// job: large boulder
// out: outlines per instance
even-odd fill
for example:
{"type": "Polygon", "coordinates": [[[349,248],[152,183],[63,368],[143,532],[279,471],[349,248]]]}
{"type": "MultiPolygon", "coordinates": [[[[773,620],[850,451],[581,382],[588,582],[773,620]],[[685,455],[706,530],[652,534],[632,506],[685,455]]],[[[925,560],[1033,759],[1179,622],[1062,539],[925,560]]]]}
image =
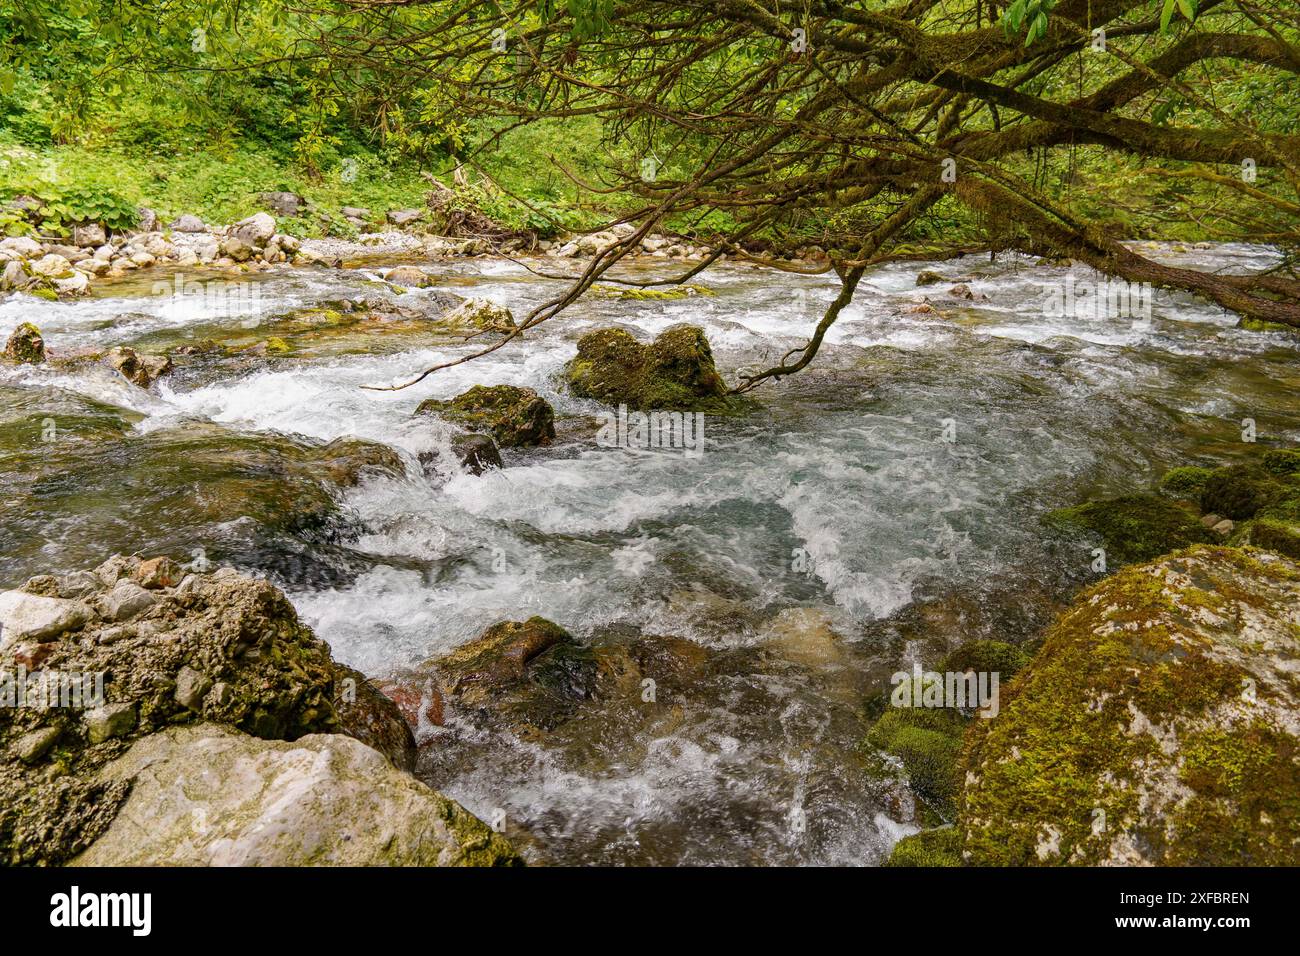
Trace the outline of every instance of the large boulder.
{"type": "Polygon", "coordinates": [[[44,362],[46,357],[44,342],[38,327],[25,321],[17,327],[7,340],[4,352],[6,358],[19,363],[36,364],[44,362]]]}
{"type": "MultiPolygon", "coordinates": [[[[76,696],[66,707],[14,706],[3,697],[17,690],[0,679],[0,726],[0,861],[11,863],[59,863],[85,850],[107,829],[130,788],[124,775],[102,770],[138,740],[187,723],[218,723],[255,739],[292,741],[309,734],[351,734],[375,749],[376,760],[396,768],[410,768],[413,756],[410,731],[398,710],[358,674],[333,662],[328,647],[300,622],[285,596],[272,584],[223,569],[208,574],[193,570],[175,583],[182,570],[170,561],[115,556],[94,570],[32,578],[22,589],[0,594],[0,620],[11,637],[0,650],[0,675],[14,675],[19,665],[66,677],[83,675],[65,691],[76,696]]],[[[155,844],[162,863],[171,851],[155,844]]]]}
{"type": "MultiPolygon", "coordinates": [[[[171,231],[183,233],[203,233],[207,231],[207,227],[199,217],[192,214],[183,214],[171,223],[169,227],[171,231]]],[[[148,230],[144,223],[146,218],[142,209],[141,229],[148,230]]]]}
{"type": "Polygon", "coordinates": [[[595,330],[579,338],[577,355],[568,366],[566,376],[573,394],[606,403],[641,410],[723,410],[728,406],[727,389],[716,369],[708,341],[701,328],[678,324],[666,330],[649,345],[641,344],[627,331],[611,328],[595,330]]]}
{"type": "Polygon", "coordinates": [[[514,447],[544,445],[555,438],[554,412],[549,403],[530,388],[506,385],[488,386],[477,385],[448,401],[426,399],[417,407],[416,414],[437,414],[472,430],[490,432],[500,447],[514,447]]]}
{"type": "Polygon", "coordinates": [[[1083,593],[1048,633],[1035,659],[1009,688],[1003,688],[999,717],[974,721],[966,741],[964,788],[958,802],[964,861],[979,865],[1299,865],[1300,853],[1300,686],[1295,665],[1300,656],[1300,563],[1266,551],[1198,545],[1145,565],[1129,567],[1083,593]]]}
{"type": "Polygon", "coordinates": [[[308,202],[296,193],[285,191],[262,192],[261,199],[275,215],[286,217],[296,217],[307,210],[308,202]]]}
{"type": "Polygon", "coordinates": [[[291,743],[260,740],[211,724],[167,730],[140,741],[101,772],[98,780],[104,787],[130,786],[130,794],[105,833],[72,863],[90,866],[292,866],[315,865],[356,866],[510,866],[521,862],[507,841],[455,803],[390,765],[377,751],[341,735],[308,735],[291,743]]]}

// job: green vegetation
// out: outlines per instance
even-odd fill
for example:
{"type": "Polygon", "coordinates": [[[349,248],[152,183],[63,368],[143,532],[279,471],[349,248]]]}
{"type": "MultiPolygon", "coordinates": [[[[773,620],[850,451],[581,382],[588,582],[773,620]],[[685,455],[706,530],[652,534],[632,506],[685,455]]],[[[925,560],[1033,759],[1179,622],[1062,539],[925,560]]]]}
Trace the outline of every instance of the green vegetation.
{"type": "Polygon", "coordinates": [[[1212,534],[1190,513],[1164,497],[1146,494],[1125,496],[1105,501],[1097,501],[1053,511],[1046,516],[1047,523],[1066,529],[1087,531],[1099,535],[1106,551],[1108,564],[1113,566],[1148,561],[1161,555],[1194,543],[1212,541],[1212,534]]]}

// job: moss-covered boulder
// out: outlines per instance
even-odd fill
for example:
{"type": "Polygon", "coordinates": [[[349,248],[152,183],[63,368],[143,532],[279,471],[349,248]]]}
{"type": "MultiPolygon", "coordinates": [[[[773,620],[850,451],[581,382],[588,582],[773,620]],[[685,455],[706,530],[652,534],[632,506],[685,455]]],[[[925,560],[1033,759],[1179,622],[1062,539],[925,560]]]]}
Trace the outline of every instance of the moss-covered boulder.
{"type": "Polygon", "coordinates": [[[1295,663],[1300,657],[1300,563],[1262,550],[1197,546],[1144,565],[1127,568],[1084,592],[1050,631],[1033,661],[1003,693],[998,718],[971,722],[963,760],[964,786],[958,800],[963,857],[976,865],[1300,865],[1300,692],[1295,663]]]}
{"type": "Polygon", "coordinates": [[[716,369],[709,342],[701,328],[679,324],[666,330],[647,346],[624,330],[608,328],[587,333],[578,341],[578,353],[567,368],[566,378],[574,395],[636,410],[668,410],[723,411],[731,407],[725,384],[716,369]]]}
{"type": "Polygon", "coordinates": [[[1201,510],[1206,514],[1213,514],[1236,521],[1252,518],[1259,511],[1270,506],[1285,496],[1285,489],[1274,474],[1260,464],[1250,463],[1216,469],[1207,479],[1200,497],[1201,510]]]}
{"type": "Polygon", "coordinates": [[[419,673],[432,677],[444,705],[474,719],[507,727],[522,736],[531,737],[555,727],[572,717],[581,702],[594,696],[597,677],[597,661],[592,651],[559,626],[538,616],[522,622],[504,621],[489,627],[481,636],[447,655],[423,664],[419,673]]]}
{"type": "Polygon", "coordinates": [[[516,324],[514,317],[508,308],[483,299],[469,299],[439,317],[436,322],[436,327],[442,331],[465,334],[488,331],[506,334],[515,330],[516,324]]]}
{"type": "Polygon", "coordinates": [[[4,352],[5,358],[15,362],[26,364],[38,364],[44,362],[46,358],[44,341],[38,328],[31,323],[25,322],[18,325],[7,340],[4,352]]]}
{"type": "Polygon", "coordinates": [[[1165,497],[1144,494],[1124,496],[1057,510],[1047,514],[1047,523],[1067,531],[1086,531],[1099,536],[1107,553],[1108,565],[1112,567],[1146,561],[1180,548],[1211,541],[1213,536],[1198,520],[1196,516],[1165,497]]]}
{"type": "Polygon", "coordinates": [[[477,385],[448,401],[425,400],[417,407],[416,414],[437,414],[474,431],[490,432],[500,447],[542,446],[555,438],[554,411],[550,404],[531,388],[506,385],[487,386],[477,385]]]}
{"type": "Polygon", "coordinates": [[[951,708],[889,707],[867,733],[867,742],[878,749],[896,757],[901,761],[912,790],[944,819],[951,818],[954,797],[958,788],[957,764],[968,719],[959,712],[951,708]]]}
{"type": "Polygon", "coordinates": [[[1177,500],[1198,502],[1206,484],[1213,472],[1212,469],[1194,466],[1185,466],[1171,469],[1161,479],[1158,486],[1161,493],[1177,500]]]}

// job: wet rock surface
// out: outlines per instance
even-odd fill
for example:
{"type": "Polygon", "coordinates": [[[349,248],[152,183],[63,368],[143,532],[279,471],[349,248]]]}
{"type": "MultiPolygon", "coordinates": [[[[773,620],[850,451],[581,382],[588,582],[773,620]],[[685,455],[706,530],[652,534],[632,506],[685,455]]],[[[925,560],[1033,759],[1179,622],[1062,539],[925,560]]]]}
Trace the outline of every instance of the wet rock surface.
{"type": "Polygon", "coordinates": [[[719,410],[727,407],[726,387],[715,367],[712,352],[703,331],[695,326],[679,325],[664,331],[650,344],[643,344],[627,331],[620,329],[600,329],[582,336],[578,342],[578,353],[566,370],[567,381],[574,394],[612,405],[624,404],[630,409],[719,410]]]}
{"type": "Polygon", "coordinates": [[[365,777],[393,777],[412,764],[414,741],[397,707],[354,671],[339,666],[274,585],[224,569],[209,573],[190,572],[176,585],[144,590],[133,579],[155,575],[160,561],[118,555],[90,572],[33,578],[23,589],[0,594],[0,622],[13,637],[0,651],[0,693],[21,694],[0,710],[0,858],[10,863],[59,863],[81,853],[110,831],[109,842],[89,859],[122,863],[271,862],[307,862],[321,841],[333,841],[339,861],[386,853],[387,840],[353,840],[339,826],[391,825],[401,806],[424,816],[414,833],[434,828],[442,842],[428,857],[420,839],[393,848],[388,862],[445,862],[495,845],[485,826],[459,849],[448,849],[443,824],[464,831],[468,814],[407,778],[391,784],[397,805],[369,804],[358,788],[365,777]],[[139,773],[163,765],[202,786],[216,826],[236,829],[244,836],[206,846],[176,840],[185,806],[171,802],[168,788],[140,791],[139,773]],[[262,786],[240,775],[258,765],[290,796],[319,783],[327,792],[294,805],[294,820],[309,843],[278,848],[262,842],[259,832],[278,811],[262,786]],[[128,793],[160,815],[155,842],[142,842],[128,821],[116,822],[128,793]],[[308,734],[352,734],[375,749],[325,740],[305,745],[307,754],[280,760],[287,750],[264,747],[264,741],[294,741],[308,734]],[[310,818],[334,800],[358,813],[345,822],[310,818]],[[206,730],[193,736],[174,736],[175,727],[202,723],[206,730]],[[40,647],[41,684],[29,672],[34,647],[40,647]],[[77,593],[76,600],[32,592],[77,593]]]}

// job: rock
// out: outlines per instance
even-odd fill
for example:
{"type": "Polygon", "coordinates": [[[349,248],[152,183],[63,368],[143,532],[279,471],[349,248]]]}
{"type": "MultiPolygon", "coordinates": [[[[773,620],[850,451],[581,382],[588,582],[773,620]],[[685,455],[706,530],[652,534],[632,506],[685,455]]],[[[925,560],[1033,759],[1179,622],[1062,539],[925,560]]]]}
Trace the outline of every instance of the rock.
{"type": "Polygon", "coordinates": [[[142,268],[146,268],[155,264],[158,258],[146,250],[139,250],[129,255],[128,259],[135,267],[142,268]]]}
{"type": "Polygon", "coordinates": [[[44,250],[39,242],[29,237],[23,236],[12,236],[0,240],[0,250],[16,253],[20,256],[27,259],[33,259],[41,256],[44,250]]]}
{"type": "Polygon", "coordinates": [[[1211,530],[1222,536],[1228,536],[1233,532],[1235,525],[1231,519],[1222,519],[1214,524],[1211,530]]]}
{"type": "Polygon", "coordinates": [[[97,223],[86,223],[73,227],[72,234],[74,244],[81,247],[97,247],[107,242],[107,236],[103,226],[97,223]]]}
{"type": "Polygon", "coordinates": [[[961,834],[954,826],[948,825],[924,831],[905,837],[896,844],[885,866],[892,867],[955,867],[961,865],[960,847],[961,843],[961,834]]]}
{"type": "Polygon", "coordinates": [[[958,805],[964,859],[975,865],[1293,865],[1300,863],[1300,761],[1300,686],[1294,676],[1300,649],[1300,563],[1265,551],[1199,546],[1145,565],[1127,568],[1081,594],[1047,634],[1041,650],[1002,697],[999,717],[972,722],[964,757],[965,784],[958,805]]]}
{"type": "Polygon", "coordinates": [[[124,376],[129,381],[142,388],[150,388],[160,376],[171,370],[172,366],[171,360],[167,356],[141,355],[128,347],[116,346],[105,357],[105,361],[124,376]]]}
{"type": "Polygon", "coordinates": [[[1210,534],[1195,517],[1164,496],[1145,494],[1126,496],[1053,511],[1045,517],[1049,524],[1071,531],[1087,531],[1099,536],[1106,551],[1108,565],[1113,568],[1126,564],[1148,561],[1174,550],[1213,540],[1210,534]]]}
{"type": "Polygon", "coordinates": [[[252,245],[237,236],[228,236],[220,242],[220,254],[236,262],[245,262],[254,255],[254,249],[252,245]]]}
{"type": "Polygon", "coordinates": [[[1205,515],[1200,519],[1202,525],[1208,529],[1211,529],[1223,519],[1219,515],[1211,513],[1205,515]]]}
{"type": "Polygon", "coordinates": [[[65,277],[52,278],[51,282],[56,292],[61,295],[74,295],[84,293],[89,286],[89,277],[84,271],[74,270],[71,274],[65,277]]]}
{"type": "Polygon", "coordinates": [[[276,223],[273,217],[265,213],[258,213],[234,224],[229,231],[230,235],[240,240],[252,248],[261,249],[276,232],[276,223]]]}
{"type": "Polygon", "coordinates": [[[6,358],[16,362],[28,364],[40,364],[46,360],[45,346],[38,328],[30,323],[24,322],[17,327],[7,340],[4,353],[6,358]]]}
{"type": "Polygon", "coordinates": [[[419,672],[432,677],[445,704],[492,722],[501,722],[524,737],[551,729],[573,716],[579,704],[593,696],[597,678],[596,657],[560,626],[537,616],[523,622],[505,621],[491,626],[479,637],[447,655],[422,665],[419,672]]]}
{"type": "Polygon", "coordinates": [[[630,410],[727,410],[731,405],[724,382],[716,369],[709,344],[702,330],[695,326],[677,325],[666,330],[649,345],[643,345],[625,330],[609,328],[596,330],[579,338],[577,355],[567,368],[566,377],[573,394],[613,405],[626,404],[630,410]]]}
{"type": "Polygon", "coordinates": [[[1200,498],[1202,511],[1237,520],[1247,519],[1278,501],[1285,493],[1285,488],[1276,476],[1259,464],[1250,463],[1217,469],[1209,475],[1205,482],[1200,498]]]}
{"type": "Polygon", "coordinates": [[[988,301],[989,297],[982,293],[973,292],[966,283],[960,283],[955,285],[948,290],[948,294],[953,297],[971,301],[988,301]]]}
{"type": "Polygon", "coordinates": [[[64,634],[82,626],[91,618],[90,609],[80,601],[36,595],[16,590],[0,592],[0,649],[25,641],[43,642],[55,640],[64,634]]]}
{"type": "Polygon", "coordinates": [[[423,219],[425,215],[424,209],[403,209],[389,210],[386,215],[387,221],[398,228],[402,228],[413,224],[423,219]]]}
{"type": "Polygon", "coordinates": [[[137,557],[125,555],[114,555],[105,561],[91,572],[104,586],[111,587],[123,578],[129,578],[133,577],[142,560],[137,557]]]}
{"type": "MultiPolygon", "coordinates": [[[[184,214],[179,217],[170,224],[169,229],[174,232],[185,233],[203,233],[208,232],[208,229],[201,219],[191,214],[184,214]]],[[[142,214],[142,229],[144,229],[143,220],[142,214]]]]}
{"type": "Polygon", "coordinates": [[[397,286],[407,288],[424,288],[433,284],[431,278],[422,270],[414,266],[398,266],[389,270],[385,276],[385,281],[397,286]]]}
{"type": "Polygon", "coordinates": [[[108,703],[86,712],[83,718],[89,742],[92,746],[114,738],[122,737],[130,733],[135,726],[137,717],[134,703],[108,703]]]}
{"type": "Polygon", "coordinates": [[[348,219],[367,220],[371,219],[371,212],[368,208],[344,206],[341,210],[341,214],[348,219]]]}
{"type": "Polygon", "coordinates": [[[15,752],[19,760],[26,764],[34,763],[44,756],[57,741],[61,735],[61,729],[57,727],[46,727],[25,735],[18,740],[15,747],[15,752]]]}
{"type": "Polygon", "coordinates": [[[121,622],[135,617],[152,607],[156,599],[147,591],[134,582],[124,580],[118,582],[107,595],[102,597],[102,611],[105,618],[115,622],[121,622]]]}
{"type": "Polygon", "coordinates": [[[292,192],[279,191],[261,193],[261,199],[276,216],[288,217],[293,218],[306,211],[308,203],[304,198],[292,192]]]}
{"type": "Polygon", "coordinates": [[[159,229],[159,218],[155,210],[143,206],[137,208],[137,228],[142,232],[151,232],[159,229]]]}
{"type": "Polygon", "coordinates": [[[916,286],[924,286],[941,283],[947,281],[945,277],[933,271],[922,271],[917,276],[915,282],[916,286]]]}
{"type": "Polygon", "coordinates": [[[1187,466],[1171,469],[1159,481],[1159,492],[1178,500],[1199,501],[1205,484],[1212,473],[1211,469],[1187,466]]]}
{"type": "Polygon", "coordinates": [[[174,697],[177,703],[191,711],[201,712],[203,703],[214,683],[210,677],[186,665],[178,673],[176,679],[176,689],[174,697]]]}
{"type": "Polygon", "coordinates": [[[440,317],[437,322],[440,328],[453,332],[492,331],[507,333],[515,329],[516,324],[512,314],[508,309],[487,300],[470,298],[461,303],[455,308],[440,317]]]}
{"type": "Polygon", "coordinates": [[[335,678],[334,708],[339,718],[342,732],[366,744],[385,756],[399,769],[409,772],[414,771],[417,754],[416,742],[412,730],[398,704],[383,693],[360,672],[340,665],[335,678]]]}
{"type": "Polygon", "coordinates": [[[489,468],[502,468],[503,464],[499,451],[493,439],[485,435],[461,435],[452,437],[451,448],[461,465],[467,468],[473,475],[479,475],[489,468]]]}
{"type": "Polygon", "coordinates": [[[142,561],[135,572],[135,582],[147,589],[155,589],[167,587],[173,587],[180,583],[184,573],[179,565],[169,557],[159,557],[142,561]]]}
{"type": "Polygon", "coordinates": [[[257,740],[211,724],[164,731],[141,741],[102,772],[101,785],[130,786],[130,793],[112,825],[73,863],[88,866],[300,866],[307,865],[512,866],[522,862],[506,840],[456,804],[393,767],[378,752],[346,736],[313,734],[291,743],[257,740]]]}
{"type": "Polygon", "coordinates": [[[31,281],[21,261],[14,260],[6,263],[0,274],[0,291],[18,290],[27,286],[31,281]]]}
{"type": "Polygon", "coordinates": [[[532,389],[507,385],[489,386],[478,385],[448,401],[426,400],[417,407],[416,414],[436,414],[472,429],[490,432],[500,447],[534,446],[548,444],[555,436],[553,408],[532,389]]]}
{"type": "Polygon", "coordinates": [[[102,619],[92,615],[80,632],[40,644],[26,642],[0,648],[0,670],[11,671],[19,664],[60,673],[105,674],[103,709],[78,722],[66,708],[0,708],[0,863],[59,863],[80,852],[109,826],[127,794],[126,788],[97,780],[99,769],[124,752],[130,741],[182,724],[206,719],[257,737],[289,740],[311,733],[338,733],[339,720],[332,705],[336,668],[325,645],[298,621],[291,605],[274,586],[230,572],[190,575],[184,587],[145,591],[127,577],[140,562],[118,557],[102,564],[95,575],[100,589],[86,598],[86,607],[103,611],[102,619]],[[17,741],[35,731],[62,727],[58,775],[49,775],[14,756],[17,741]],[[114,622],[124,596],[148,602],[147,619],[135,626],[114,622]]]}
{"type": "Polygon", "coordinates": [[[71,262],[63,256],[56,254],[48,254],[30,264],[31,272],[35,275],[50,278],[63,278],[68,276],[73,272],[71,262]]]}

